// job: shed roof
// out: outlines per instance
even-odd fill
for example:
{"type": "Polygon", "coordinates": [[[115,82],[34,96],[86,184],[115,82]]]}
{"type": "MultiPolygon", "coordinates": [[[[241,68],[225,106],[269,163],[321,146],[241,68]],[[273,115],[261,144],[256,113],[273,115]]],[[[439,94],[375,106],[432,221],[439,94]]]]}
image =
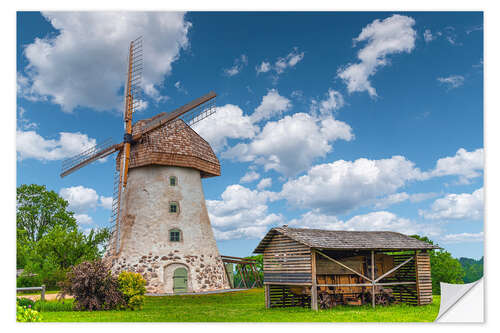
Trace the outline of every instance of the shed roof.
{"type": "Polygon", "coordinates": [[[263,253],[275,234],[282,234],[300,243],[313,248],[339,250],[351,250],[355,249],[372,250],[419,250],[438,249],[439,247],[416,239],[400,233],[388,231],[344,231],[330,230],[277,227],[270,230],[262,240],[254,251],[254,253],[263,253]]]}

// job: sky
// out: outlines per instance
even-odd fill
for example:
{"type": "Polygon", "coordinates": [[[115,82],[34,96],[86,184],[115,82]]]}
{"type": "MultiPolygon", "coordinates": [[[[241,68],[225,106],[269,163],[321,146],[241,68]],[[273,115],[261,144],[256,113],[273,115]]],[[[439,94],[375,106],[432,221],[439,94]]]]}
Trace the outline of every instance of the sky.
{"type": "Polygon", "coordinates": [[[280,225],[337,230],[388,230],[428,237],[457,257],[480,258],[483,254],[484,207],[483,180],[483,15],[479,12],[223,12],[55,12],[17,12],[17,184],[43,184],[67,200],[82,230],[108,226],[113,186],[114,155],[83,168],[64,178],[59,177],[61,161],[108,137],[119,143],[123,136],[123,88],[129,42],[142,34],[144,54],[143,103],[133,120],[145,119],[164,111],[170,111],[214,89],[217,94],[217,112],[193,128],[210,143],[221,163],[221,176],[202,180],[208,211],[221,255],[248,256],[269,229],[280,225]]]}

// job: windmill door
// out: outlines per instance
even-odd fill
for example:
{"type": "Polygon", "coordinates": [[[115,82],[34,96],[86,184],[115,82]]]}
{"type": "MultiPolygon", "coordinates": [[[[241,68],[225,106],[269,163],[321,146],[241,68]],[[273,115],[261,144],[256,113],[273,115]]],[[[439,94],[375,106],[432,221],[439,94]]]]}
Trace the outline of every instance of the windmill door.
{"type": "Polygon", "coordinates": [[[187,291],[187,269],[182,267],[178,267],[174,272],[173,281],[173,289],[174,293],[188,292],[187,291]]]}

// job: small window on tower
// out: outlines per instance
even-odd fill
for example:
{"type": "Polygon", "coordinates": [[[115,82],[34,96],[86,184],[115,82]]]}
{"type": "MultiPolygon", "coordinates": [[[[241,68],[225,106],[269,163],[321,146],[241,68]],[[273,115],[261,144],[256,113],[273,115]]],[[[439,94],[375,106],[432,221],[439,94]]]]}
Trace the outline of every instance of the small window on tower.
{"type": "Polygon", "coordinates": [[[176,186],[177,184],[177,178],[175,176],[171,176],[170,179],[170,186],[176,186]]]}
{"type": "Polygon", "coordinates": [[[170,232],[170,241],[173,242],[177,242],[181,241],[181,231],[178,229],[171,229],[170,232]]]}
{"type": "Polygon", "coordinates": [[[178,203],[176,202],[170,202],[170,206],[169,211],[171,213],[178,213],[178,203]]]}

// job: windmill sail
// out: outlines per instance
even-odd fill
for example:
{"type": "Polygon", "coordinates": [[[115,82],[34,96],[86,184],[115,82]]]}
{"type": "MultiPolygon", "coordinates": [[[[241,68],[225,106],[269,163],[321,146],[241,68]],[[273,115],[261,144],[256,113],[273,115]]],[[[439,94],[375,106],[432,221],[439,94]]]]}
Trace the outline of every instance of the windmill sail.
{"type": "Polygon", "coordinates": [[[175,119],[182,119],[187,125],[191,126],[216,112],[215,98],[216,96],[215,92],[211,92],[188,103],[182,106],[173,111],[155,119],[143,125],[139,132],[133,136],[133,140],[137,140],[149,132],[154,130],[175,119]]]}
{"type": "Polygon", "coordinates": [[[110,138],[85,150],[79,154],[67,159],[62,162],[62,167],[60,177],[64,177],[77,170],[101,158],[103,158],[115,152],[120,149],[121,145],[119,144],[114,144],[111,138],[110,138]]]}

